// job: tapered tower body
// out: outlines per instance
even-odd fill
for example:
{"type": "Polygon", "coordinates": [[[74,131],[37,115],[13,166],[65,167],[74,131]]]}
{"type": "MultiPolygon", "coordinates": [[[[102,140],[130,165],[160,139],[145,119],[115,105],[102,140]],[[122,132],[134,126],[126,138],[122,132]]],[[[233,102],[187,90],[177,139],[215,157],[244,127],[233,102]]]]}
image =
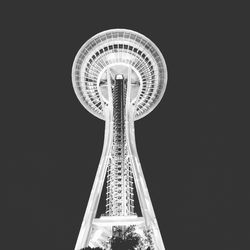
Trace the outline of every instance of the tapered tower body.
{"type": "Polygon", "coordinates": [[[72,77],[74,89],[79,100],[86,109],[99,118],[105,120],[105,136],[103,150],[91,193],[75,248],[75,250],[79,250],[87,246],[96,247],[103,247],[105,240],[112,236],[113,228],[118,227],[125,228],[132,225],[151,232],[152,249],[161,250],[165,249],[141,167],[136,148],[134,128],[134,121],[143,117],[153,110],[162,98],[167,82],[167,70],[164,58],[155,44],[143,35],[133,31],[124,29],[114,29],[102,32],[89,39],[80,49],[73,64],[72,77]],[[106,209],[100,218],[95,218],[103,187],[106,186],[106,209]],[[137,216],[134,201],[135,192],[137,192],[142,217],[137,216]]]}

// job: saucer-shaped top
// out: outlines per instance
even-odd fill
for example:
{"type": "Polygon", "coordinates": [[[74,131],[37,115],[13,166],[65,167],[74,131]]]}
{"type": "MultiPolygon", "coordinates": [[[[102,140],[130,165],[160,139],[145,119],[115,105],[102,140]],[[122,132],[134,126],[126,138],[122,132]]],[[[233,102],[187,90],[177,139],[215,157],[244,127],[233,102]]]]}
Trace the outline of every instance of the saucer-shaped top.
{"type": "Polygon", "coordinates": [[[108,68],[115,68],[130,67],[135,76],[139,80],[140,90],[137,94],[135,120],[142,118],[155,108],[163,96],[167,83],[167,69],[165,61],[160,51],[153,42],[143,35],[137,32],[125,29],[112,29],[97,34],[91,38],[81,47],[76,56],[73,64],[72,75],[73,87],[78,98],[84,107],[90,112],[99,118],[105,120],[103,102],[99,84],[103,83],[102,78],[108,68]]]}

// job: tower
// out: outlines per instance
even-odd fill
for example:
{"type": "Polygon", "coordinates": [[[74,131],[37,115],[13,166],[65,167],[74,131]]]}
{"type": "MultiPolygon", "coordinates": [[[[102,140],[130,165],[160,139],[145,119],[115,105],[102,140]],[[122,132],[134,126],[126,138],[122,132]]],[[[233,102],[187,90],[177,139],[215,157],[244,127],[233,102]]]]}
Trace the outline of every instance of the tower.
{"type": "Polygon", "coordinates": [[[90,196],[75,248],[77,250],[89,246],[93,247],[100,246],[105,237],[112,235],[113,226],[124,227],[134,225],[148,229],[152,232],[153,249],[160,250],[165,249],[146,184],[143,174],[136,148],[134,128],[134,121],[143,117],[153,110],[161,100],[167,84],[167,69],[165,61],[161,53],[154,43],[140,33],[124,29],[112,29],[97,34],[91,38],[81,47],[74,60],[72,71],[72,79],[75,92],[82,105],[91,113],[101,119],[105,120],[105,133],[103,150],[90,196]],[[106,178],[106,211],[100,218],[96,218],[97,209],[104,184],[106,178]],[[142,214],[139,218],[135,212],[134,201],[134,190],[136,190],[142,214]]]}

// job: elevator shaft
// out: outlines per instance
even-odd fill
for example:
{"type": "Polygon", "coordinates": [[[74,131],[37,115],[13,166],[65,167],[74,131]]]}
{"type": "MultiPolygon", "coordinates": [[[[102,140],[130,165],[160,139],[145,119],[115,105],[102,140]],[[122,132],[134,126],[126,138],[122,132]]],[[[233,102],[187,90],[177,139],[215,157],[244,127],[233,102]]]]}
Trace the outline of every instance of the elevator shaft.
{"type": "Polygon", "coordinates": [[[113,216],[121,216],[134,215],[133,185],[133,179],[128,152],[127,146],[126,129],[126,107],[127,87],[126,82],[123,75],[116,75],[112,87],[113,113],[113,133],[111,153],[110,161],[108,166],[107,181],[106,206],[106,215],[113,216]]]}

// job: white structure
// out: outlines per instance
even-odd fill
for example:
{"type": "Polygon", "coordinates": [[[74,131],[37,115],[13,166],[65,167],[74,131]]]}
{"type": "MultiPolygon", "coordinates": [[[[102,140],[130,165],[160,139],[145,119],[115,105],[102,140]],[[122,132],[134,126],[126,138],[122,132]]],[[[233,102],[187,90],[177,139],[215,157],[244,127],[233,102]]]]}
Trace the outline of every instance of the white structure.
{"type": "Polygon", "coordinates": [[[77,54],[73,64],[72,79],[75,92],[82,105],[91,113],[101,119],[105,120],[105,137],[102,155],[78,238],[75,248],[77,250],[89,246],[93,247],[102,246],[102,241],[112,234],[112,226],[119,226],[140,225],[152,231],[154,249],[165,250],[164,246],[139,160],[136,148],[134,129],[134,121],[143,117],[153,110],[162,98],[167,82],[167,69],[163,56],[155,44],[143,35],[133,31],[124,29],[114,29],[99,33],[87,41],[81,48],[77,54]],[[105,214],[99,218],[95,218],[104,182],[107,175],[106,206],[105,214]],[[134,183],[142,213],[142,217],[137,216],[134,209],[134,183]]]}

